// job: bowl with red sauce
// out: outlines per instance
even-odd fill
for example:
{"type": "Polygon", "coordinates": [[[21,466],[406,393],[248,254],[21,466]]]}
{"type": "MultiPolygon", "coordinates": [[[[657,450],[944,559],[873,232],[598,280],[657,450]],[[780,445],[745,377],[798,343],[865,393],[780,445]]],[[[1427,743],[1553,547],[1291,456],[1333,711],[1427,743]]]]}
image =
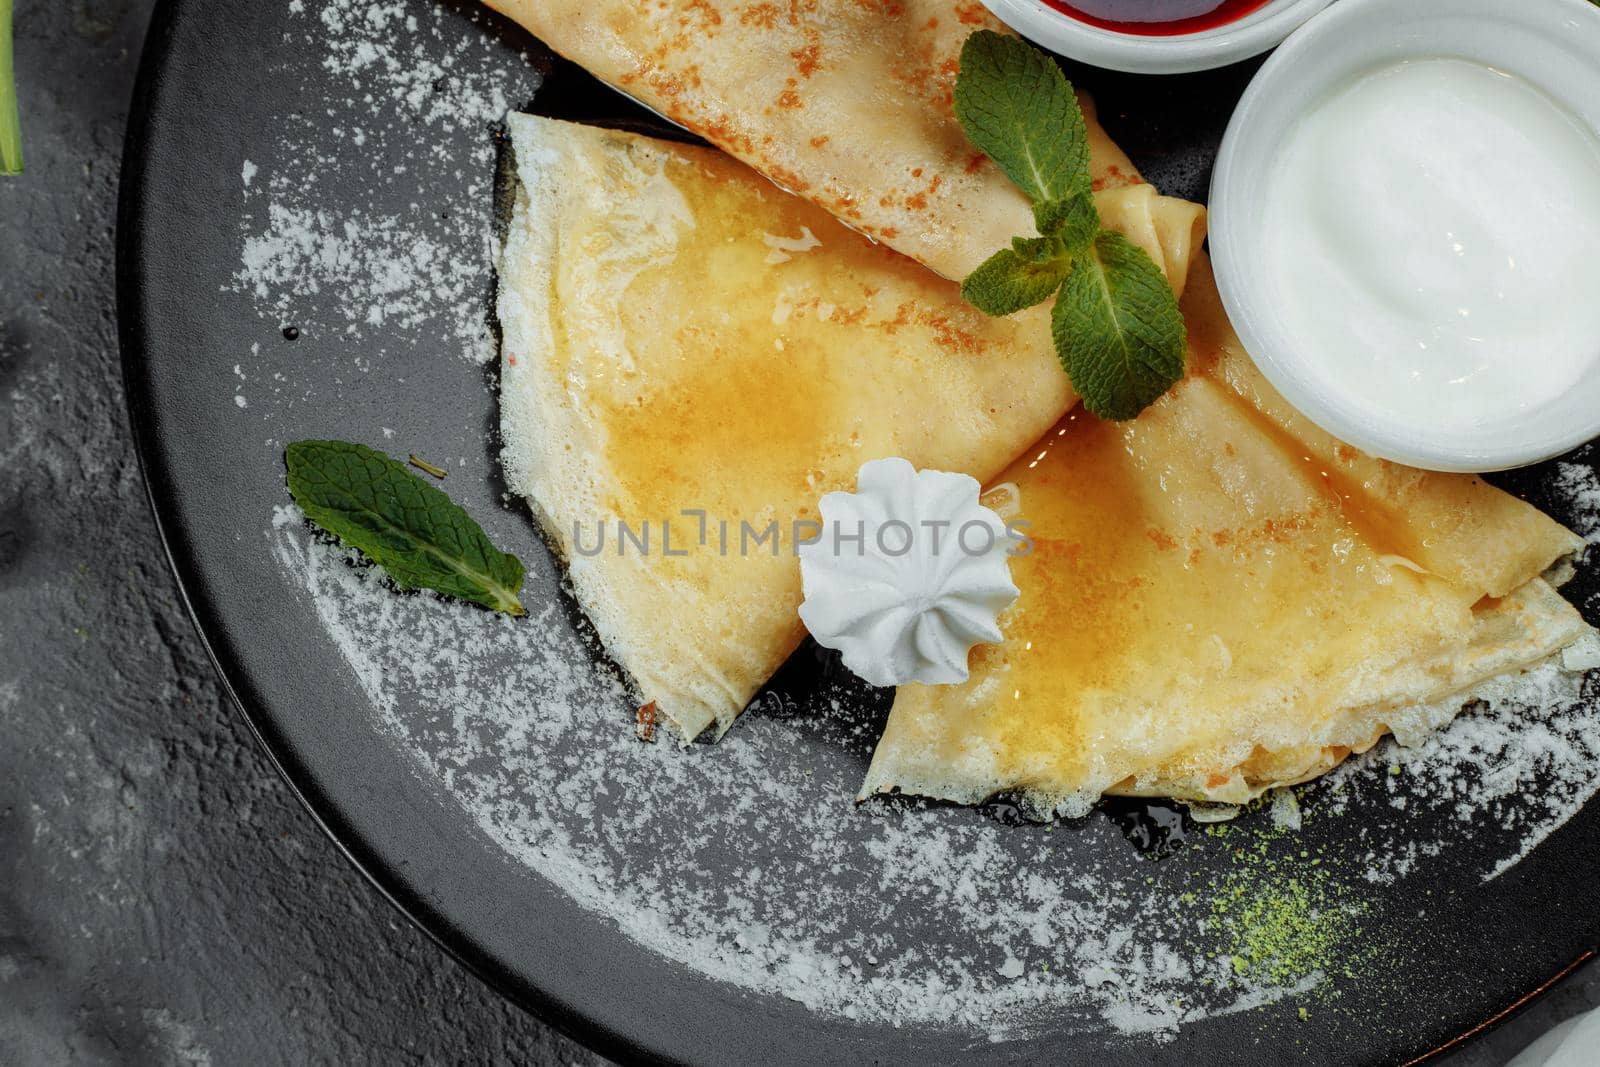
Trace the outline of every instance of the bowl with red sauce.
{"type": "Polygon", "coordinates": [[[994,14],[1024,36],[1053,51],[1082,62],[1109,69],[1141,73],[1180,73],[1213,68],[1244,60],[1274,47],[1332,0],[982,0],[994,14]]]}

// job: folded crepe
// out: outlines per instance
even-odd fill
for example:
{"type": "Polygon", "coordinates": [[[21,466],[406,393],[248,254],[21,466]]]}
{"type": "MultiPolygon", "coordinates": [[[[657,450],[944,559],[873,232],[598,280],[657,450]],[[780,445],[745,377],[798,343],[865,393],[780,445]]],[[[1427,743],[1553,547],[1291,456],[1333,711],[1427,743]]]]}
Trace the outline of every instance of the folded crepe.
{"type": "MultiPolygon", "coordinates": [[[[767,175],[785,189],[811,200],[849,225],[951,279],[961,279],[1014,236],[1035,233],[1031,208],[1023,194],[966,138],[953,114],[952,97],[961,45],[975,29],[1006,30],[975,0],[808,0],[804,2],[745,0],[486,0],[562,55],[767,175]]],[[[1094,120],[1089,101],[1091,168],[1096,190],[1140,182],[1133,166],[1094,120]]],[[[1189,230],[1180,224],[1167,240],[1180,241],[1189,230]]]]}
{"type": "Polygon", "coordinates": [[[1116,424],[1073,413],[1001,476],[988,501],[1031,523],[1032,552],[1011,562],[1020,596],[1001,618],[1004,643],[975,649],[967,684],[901,687],[863,788],[975,803],[999,791],[1018,790],[1035,816],[1080,814],[1103,792],[1240,803],[1273,786],[1314,778],[1393,729],[1404,737],[1441,724],[1435,708],[1485,680],[1538,662],[1588,631],[1576,611],[1539,576],[1582,542],[1533,508],[1474,477],[1427,473],[1373,459],[1329,437],[1291,409],[1260,376],[1240,347],[1217,298],[1206,260],[1193,263],[1184,305],[1191,346],[1189,377],[1132,423],[1116,424]]]}
{"type": "MultiPolygon", "coordinates": [[[[1049,429],[1074,399],[1046,347],[1042,308],[1000,321],[980,319],[945,285],[712,153],[519,121],[514,130],[523,187],[502,270],[507,460],[514,487],[532,497],[572,566],[574,588],[611,652],[686,736],[731,719],[798,640],[799,577],[786,539],[776,561],[575,554],[569,518],[699,509],[737,521],[807,511],[826,490],[848,486],[860,461],[889,453],[987,480],[1036,437],[996,492],[1034,522],[1035,553],[1013,564],[1022,595],[1004,619],[1006,643],[975,652],[966,686],[902,688],[865,786],[973,802],[1001,789],[1024,789],[1038,811],[1077,811],[1103,791],[1238,801],[1269,785],[1314,776],[1383,734],[1433,723],[1415,707],[1536,661],[1584,632],[1576,615],[1538,575],[1577,541],[1534,510],[1472,478],[1426,474],[1373,460],[1315,430],[1272,393],[1239,350],[1203,269],[1185,302],[1195,363],[1185,383],[1132,424],[1108,425],[1080,413],[1049,429]]],[[[555,49],[860,231],[952,279],[1033,226],[1024,197],[966,141],[950,109],[959,48],[972,29],[1000,27],[975,3],[934,0],[723,3],[719,0],[492,0],[555,49]]],[[[1197,208],[1156,196],[1086,112],[1102,217],[1143,244],[1183,294],[1199,232],[1197,208]]]]}
{"type": "MultiPolygon", "coordinates": [[[[510,126],[519,189],[500,264],[498,312],[502,330],[502,432],[509,485],[530,501],[567,563],[574,593],[610,654],[686,740],[711,726],[724,731],[805,636],[797,611],[802,595],[794,522],[815,519],[818,499],[828,491],[854,488],[857,469],[867,460],[892,456],[988,481],[1077,401],[1050,348],[1048,312],[1041,308],[1007,319],[989,319],[962,301],[957,286],[859,234],[718,151],[545,119],[513,115],[510,126]]],[[[1119,186],[1096,194],[1102,218],[1147,248],[1180,290],[1204,213],[1194,204],[1158,196],[1147,186],[1119,186]]]]}

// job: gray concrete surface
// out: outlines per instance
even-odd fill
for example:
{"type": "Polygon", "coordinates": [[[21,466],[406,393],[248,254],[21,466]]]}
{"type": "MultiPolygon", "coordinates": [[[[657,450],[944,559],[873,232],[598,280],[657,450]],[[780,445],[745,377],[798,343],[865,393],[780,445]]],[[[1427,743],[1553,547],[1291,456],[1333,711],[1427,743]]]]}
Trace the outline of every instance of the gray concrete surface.
{"type": "Polygon", "coordinates": [[[15,25],[28,169],[21,179],[0,179],[0,1064],[598,1063],[597,1058],[498,999],[404,920],[343,860],[279,780],[235,713],[225,705],[162,559],[128,436],[121,392],[113,303],[114,209],[125,114],[152,0],[20,0],[15,25]]]}
{"type": "MultiPolygon", "coordinates": [[[[18,0],[17,49],[29,169],[21,179],[0,179],[0,1064],[598,1063],[594,1056],[500,1001],[397,915],[346,863],[296,803],[220,695],[161,557],[128,438],[121,394],[113,304],[114,203],[126,106],[152,0],[18,0]]],[[[1600,972],[1592,972],[1449,1061],[1455,1067],[1498,1065],[1554,1021],[1600,1002],[1600,972]]]]}

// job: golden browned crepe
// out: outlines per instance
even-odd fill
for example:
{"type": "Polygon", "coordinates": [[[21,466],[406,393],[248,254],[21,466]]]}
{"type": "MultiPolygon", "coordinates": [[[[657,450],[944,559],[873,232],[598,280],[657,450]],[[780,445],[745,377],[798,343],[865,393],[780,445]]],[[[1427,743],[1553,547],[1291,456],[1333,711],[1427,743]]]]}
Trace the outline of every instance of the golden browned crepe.
{"type": "MultiPolygon", "coordinates": [[[[976,29],[1005,30],[976,0],[654,0],[487,0],[565,57],[693,131],[859,230],[916,259],[947,278],[961,279],[1015,236],[1035,233],[1031,208],[1022,193],[967,140],[952,112],[952,94],[962,42],[976,29]]],[[[1090,114],[1091,170],[1097,190],[1140,181],[1125,155],[1106,136],[1090,114]]]]}
{"type": "MultiPolygon", "coordinates": [[[[799,577],[785,529],[780,558],[650,557],[574,553],[572,518],[658,519],[685,507],[738,521],[808,515],[824,492],[850,485],[862,460],[890,455],[988,480],[1025,448],[997,491],[1034,524],[1035,553],[1013,564],[1022,595],[1002,620],[1006,643],[976,651],[963,687],[902,687],[865,787],[972,801],[1010,787],[1026,790],[1038,810],[1078,811],[1104,791],[1233,801],[1322,772],[1391,729],[1432,723],[1414,708],[1539,660],[1584,632],[1576,614],[1538,575],[1577,542],[1543,515],[1471,478],[1425,474],[1373,460],[1326,437],[1286,407],[1241,354],[1203,269],[1184,300],[1195,360],[1187,381],[1132,424],[1109,425],[1080,414],[1048,428],[1075,401],[1049,351],[1043,307],[997,322],[966,308],[953,286],[845,229],[820,208],[947,278],[960,278],[1033,224],[1025,198],[965,140],[950,107],[959,46],[974,28],[998,28],[975,1],[733,3],[722,0],[494,0],[552,47],[811,201],[788,197],[718,154],[525,120],[514,127],[523,192],[502,267],[507,457],[514,487],[533,498],[570,563],[574,588],[609,650],[687,737],[733,717],[799,640],[799,577]]],[[[1184,295],[1200,210],[1156,195],[1092,120],[1091,165],[1103,220],[1139,240],[1184,295]]]]}
{"type": "MultiPolygon", "coordinates": [[[[720,152],[550,120],[513,116],[511,130],[520,189],[500,265],[499,316],[503,330],[502,427],[510,485],[532,501],[569,565],[572,587],[607,649],[685,738],[728,725],[802,639],[800,567],[792,552],[794,519],[812,518],[824,492],[851,487],[863,461],[891,456],[988,480],[1056,421],[1076,400],[1052,352],[1045,308],[1006,319],[989,319],[962,301],[957,286],[851,230],[720,152]],[[649,525],[650,549],[618,541],[620,521],[636,534],[649,525]],[[760,535],[776,521],[779,540],[740,543],[742,522],[760,535]],[[670,556],[660,538],[663,519],[673,533],[670,556]],[[591,554],[602,525],[608,539],[591,554]]],[[[1198,207],[1134,185],[1097,194],[1102,217],[1148,249],[1180,288],[1202,215],[1198,207]]]]}
{"type": "Polygon", "coordinates": [[[1588,630],[1575,611],[1539,575],[1580,546],[1579,539],[1536,510],[1474,477],[1426,473],[1369,458],[1316,429],[1281,401],[1244,355],[1220,307],[1204,257],[1196,257],[1184,305],[1192,347],[1190,377],[1132,423],[1112,424],[1075,412],[1001,476],[988,500],[1029,520],[1034,552],[1011,563],[1021,595],[1000,620],[1006,641],[974,650],[970,680],[961,686],[901,686],[862,792],[900,791],[973,803],[1001,790],[1023,790],[1036,814],[1081,812],[1103,792],[1239,803],[1269,787],[1314,777],[1393,730],[1414,733],[1438,723],[1438,714],[1420,708],[1542,660],[1588,630]]]}

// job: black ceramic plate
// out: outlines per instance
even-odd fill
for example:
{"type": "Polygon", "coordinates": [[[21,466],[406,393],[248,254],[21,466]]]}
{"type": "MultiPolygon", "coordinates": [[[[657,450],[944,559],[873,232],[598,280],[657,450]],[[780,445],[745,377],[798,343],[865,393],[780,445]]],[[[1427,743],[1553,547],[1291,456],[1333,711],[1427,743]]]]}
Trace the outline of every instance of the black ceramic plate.
{"type": "MultiPolygon", "coordinates": [[[[632,707],[560,586],[558,571],[498,476],[488,256],[499,118],[506,107],[661,129],[652,118],[475,6],[451,0],[170,0],[157,13],[134,106],[120,220],[120,308],[130,408],[156,513],[189,604],[227,686],[294,787],[356,863],[413,918],[506,994],[617,1058],[720,1062],[1400,1062],[1426,1053],[1506,1009],[1587,954],[1599,939],[1600,808],[1590,804],[1600,716],[1579,680],[1552,677],[1526,708],[1488,709],[1411,755],[1386,745],[1329,780],[1298,790],[1299,830],[1285,801],[1220,829],[1198,827],[1172,808],[1122,805],[1055,827],[1016,824],[1006,809],[850,803],[886,705],[807,647],[721,744],[683,750],[633,739],[632,707]],[[354,439],[449,467],[448,490],[529,563],[530,619],[518,621],[385,588],[284,511],[282,444],[320,435],[354,439]]],[[[1202,200],[1216,143],[1250,67],[1164,80],[1071,71],[1101,99],[1104,124],[1164,191],[1202,200]]],[[[1596,525],[1590,453],[1502,481],[1573,524],[1596,525]]],[[[1587,571],[1569,589],[1587,608],[1598,583],[1587,571]]]]}

